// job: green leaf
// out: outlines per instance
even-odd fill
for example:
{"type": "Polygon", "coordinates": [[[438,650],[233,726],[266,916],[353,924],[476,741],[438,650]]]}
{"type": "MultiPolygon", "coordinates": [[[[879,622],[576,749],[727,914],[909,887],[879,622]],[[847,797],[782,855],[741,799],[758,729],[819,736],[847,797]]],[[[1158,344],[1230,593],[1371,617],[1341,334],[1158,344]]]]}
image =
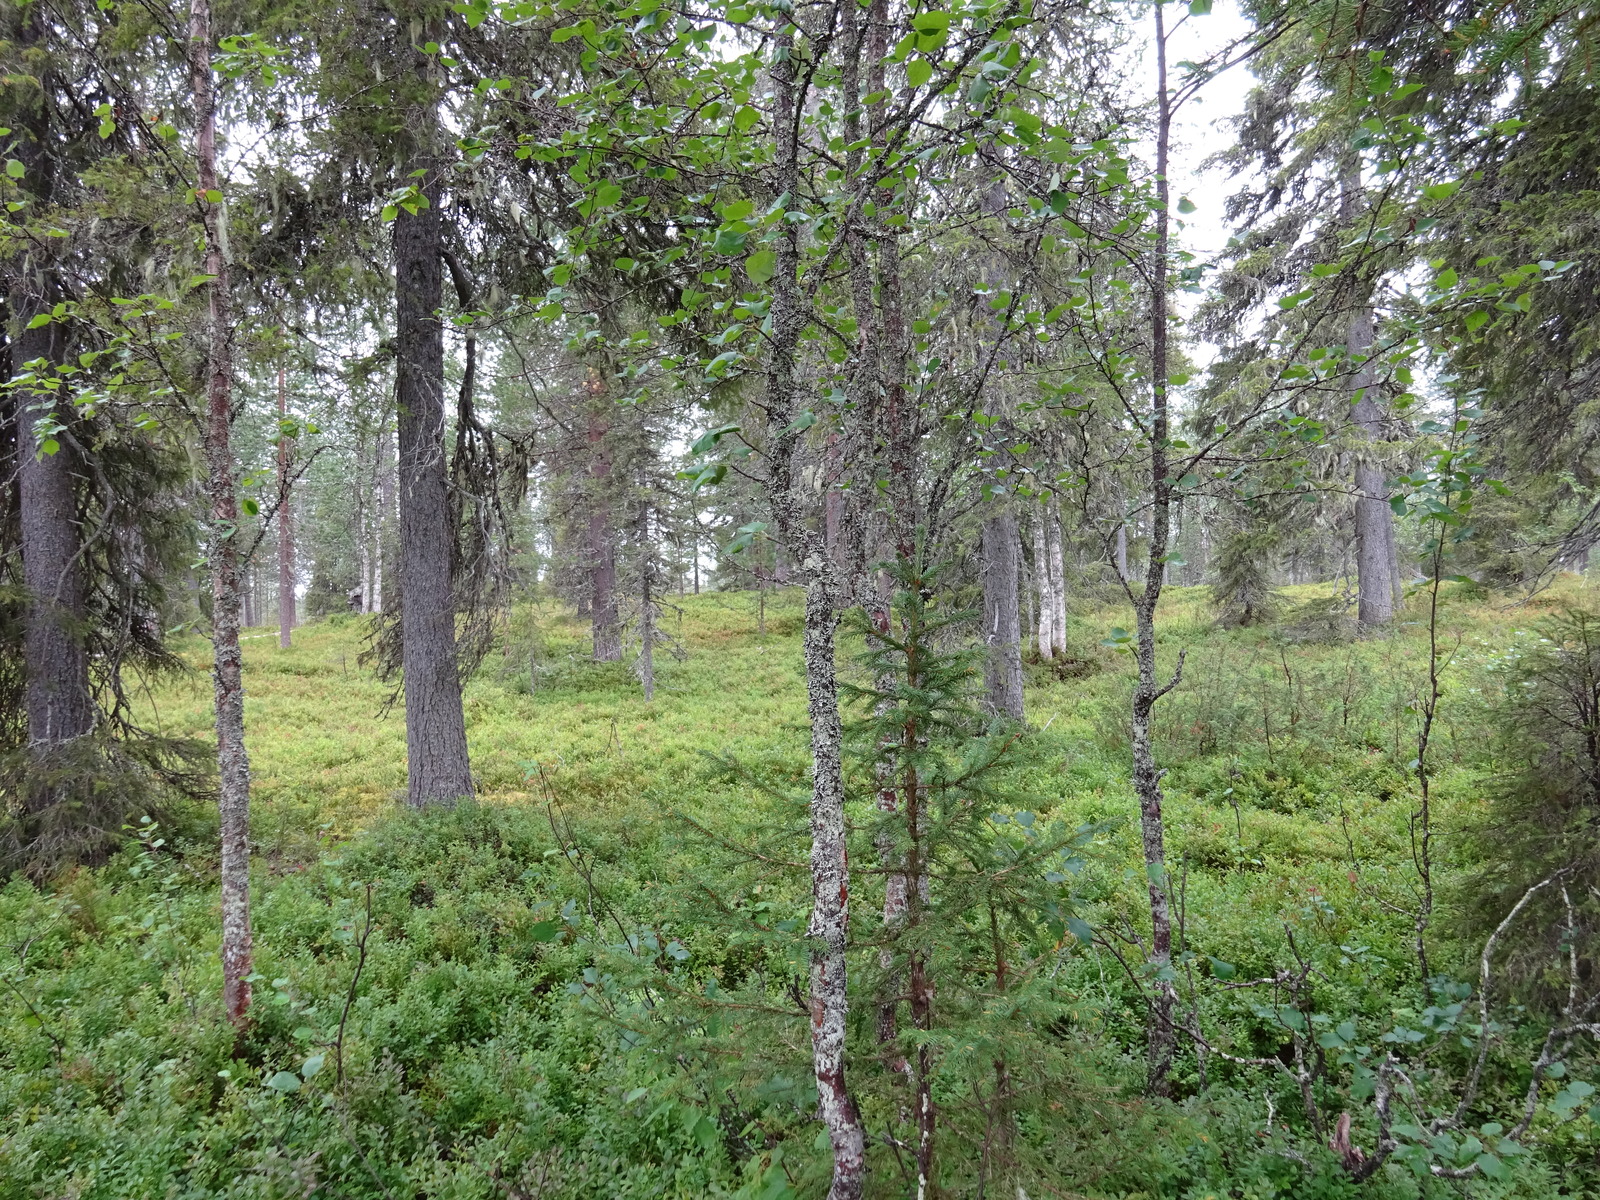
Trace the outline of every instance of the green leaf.
{"type": "Polygon", "coordinates": [[[1478,310],[1469,314],[1464,322],[1469,333],[1476,333],[1489,319],[1489,313],[1484,310],[1478,310]]]}
{"type": "Polygon", "coordinates": [[[31,330],[41,328],[49,325],[52,321],[52,317],[50,313],[39,313],[32,318],[27,324],[26,329],[31,330]]]}
{"type": "Polygon", "coordinates": [[[908,63],[906,70],[907,83],[912,87],[920,87],[928,83],[932,78],[934,69],[932,63],[924,59],[919,58],[908,63]]]}
{"type": "Polygon", "coordinates": [[[1213,977],[1224,980],[1233,979],[1237,973],[1237,967],[1233,964],[1224,961],[1217,958],[1208,956],[1213,977]]]}
{"type": "Polygon", "coordinates": [[[19,180],[23,178],[25,174],[25,167],[19,160],[11,159],[6,162],[6,173],[9,177],[19,180]]]}
{"type": "Polygon", "coordinates": [[[267,1081],[266,1086],[282,1093],[290,1093],[297,1092],[301,1089],[302,1083],[300,1077],[285,1071],[279,1071],[267,1081]]]}
{"type": "Polygon", "coordinates": [[[1481,1172],[1489,1178],[1498,1179],[1504,1178],[1507,1173],[1506,1167],[1499,1157],[1489,1152],[1483,1152],[1477,1156],[1474,1162],[1481,1172]]]}
{"type": "Polygon", "coordinates": [[[765,285],[772,277],[775,270],[776,257],[774,251],[763,249],[752,254],[746,259],[745,268],[748,276],[756,285],[765,285]]]}
{"type": "Polygon", "coordinates": [[[1212,12],[1213,6],[1213,0],[1191,0],[1189,7],[1190,14],[1197,16],[1208,15],[1212,12]]]}
{"type": "Polygon", "coordinates": [[[595,201],[596,207],[607,207],[617,204],[621,199],[624,191],[618,184],[607,182],[597,188],[595,194],[595,201]]]}
{"type": "Polygon", "coordinates": [[[917,14],[912,20],[913,27],[919,34],[930,35],[947,31],[950,23],[950,17],[948,13],[939,11],[931,11],[917,14]]]}
{"type": "Polygon", "coordinates": [[[706,453],[713,449],[725,435],[740,431],[740,426],[736,424],[726,424],[710,430],[700,436],[691,446],[691,453],[698,455],[706,453]]]}
{"type": "Polygon", "coordinates": [[[1462,185],[1460,180],[1425,186],[1422,193],[1426,199],[1436,201],[1448,199],[1456,193],[1462,185]]]}
{"type": "Polygon", "coordinates": [[[784,435],[801,432],[816,424],[818,418],[813,411],[807,410],[798,417],[783,431],[784,435]]]}
{"type": "Polygon", "coordinates": [[[1277,302],[1280,308],[1287,311],[1293,309],[1310,297],[1313,293],[1310,288],[1281,298],[1277,302]]]}
{"type": "Polygon", "coordinates": [[[259,504],[255,499],[247,497],[241,500],[241,509],[248,515],[254,516],[259,515],[260,509],[259,504]]]}
{"type": "Polygon", "coordinates": [[[536,923],[529,928],[529,936],[534,942],[547,943],[555,941],[560,935],[562,930],[562,924],[558,921],[545,921],[536,923]]]}
{"type": "Polygon", "coordinates": [[[734,116],[734,126],[741,132],[747,132],[757,124],[760,118],[759,112],[754,108],[747,105],[737,110],[734,116]]]}
{"type": "Polygon", "coordinates": [[[718,233],[712,247],[713,252],[722,255],[734,255],[743,253],[747,239],[747,233],[728,229],[721,229],[718,233]]]}
{"type": "Polygon", "coordinates": [[[1186,196],[1179,200],[1177,207],[1179,213],[1184,214],[1189,214],[1197,211],[1197,206],[1186,196]]]}
{"type": "Polygon", "coordinates": [[[302,1078],[310,1079],[320,1072],[324,1064],[325,1056],[320,1054],[307,1057],[301,1069],[302,1078]]]}

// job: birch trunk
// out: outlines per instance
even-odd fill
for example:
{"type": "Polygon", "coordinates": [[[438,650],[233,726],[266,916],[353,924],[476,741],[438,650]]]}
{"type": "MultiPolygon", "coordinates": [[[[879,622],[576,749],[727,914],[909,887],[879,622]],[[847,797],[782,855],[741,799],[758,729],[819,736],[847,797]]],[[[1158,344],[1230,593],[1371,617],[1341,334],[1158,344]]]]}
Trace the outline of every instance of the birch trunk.
{"type": "MultiPolygon", "coordinates": [[[[841,729],[834,656],[841,590],[833,561],[808,520],[810,495],[796,461],[801,439],[793,423],[798,409],[796,368],[801,335],[808,322],[800,278],[800,236],[793,222],[784,222],[775,250],[766,393],[767,420],[771,441],[767,489],[778,531],[807,576],[803,646],[812,747],[811,854],[813,906],[807,931],[810,948],[810,1022],[814,1078],[818,1088],[819,1111],[834,1157],[828,1200],[860,1200],[866,1180],[864,1128],[846,1081],[847,950],[850,885],[845,824],[841,729]]],[[[797,86],[794,29],[786,26],[776,35],[771,71],[774,100],[774,176],[778,195],[799,196],[799,118],[805,107],[797,86]]]]}
{"type": "Polygon", "coordinates": [[[213,686],[219,769],[223,996],[226,1013],[237,1028],[249,1020],[253,956],[249,908],[249,763],[244,737],[242,662],[239,633],[241,603],[238,546],[239,513],[231,439],[231,354],[232,324],[229,266],[224,253],[226,212],[220,194],[216,166],[216,108],[212,60],[209,0],[191,0],[188,44],[191,90],[197,133],[197,198],[204,224],[208,309],[207,399],[203,435],[211,525],[208,551],[212,578],[213,686]]]}
{"type": "Polygon", "coordinates": [[[1066,589],[1061,530],[1057,512],[1053,503],[1045,511],[1044,519],[1046,526],[1052,606],[1051,622],[1052,648],[1054,654],[1064,657],[1066,653],[1066,620],[1065,599],[1066,589]]]}
{"type": "Polygon", "coordinates": [[[1049,565],[1049,555],[1045,530],[1045,517],[1042,507],[1035,515],[1033,522],[1033,545],[1034,577],[1039,601],[1037,635],[1037,645],[1040,658],[1047,661],[1052,659],[1055,640],[1053,621],[1055,609],[1052,597],[1052,575],[1049,565]]]}
{"type": "Polygon", "coordinates": [[[1168,169],[1172,106],[1167,80],[1167,39],[1163,8],[1155,7],[1158,103],[1157,116],[1155,238],[1149,274],[1151,281],[1152,412],[1150,434],[1151,529],[1142,590],[1135,597],[1137,681],[1131,703],[1131,737],[1133,781],[1140,808],[1141,834],[1151,920],[1151,937],[1148,964],[1154,982],[1147,1023],[1148,1089],[1154,1095],[1168,1095],[1175,1047],[1174,1013],[1176,994],[1170,978],[1172,927],[1165,861],[1162,774],[1156,765],[1151,739],[1153,710],[1157,701],[1178,682],[1176,674],[1166,685],[1158,683],[1156,668],[1156,614],[1164,579],[1172,497],[1169,479],[1168,310],[1169,237],[1170,233],[1168,169]]]}
{"type": "Polygon", "coordinates": [[[653,588],[655,564],[654,549],[650,536],[649,508],[647,506],[640,517],[640,543],[642,556],[640,597],[641,601],[640,626],[641,648],[639,663],[639,675],[645,701],[650,702],[654,699],[655,679],[653,654],[655,638],[655,598],[653,588]]]}
{"type": "MultiPolygon", "coordinates": [[[[281,648],[288,649],[292,644],[292,631],[296,623],[296,574],[291,470],[293,449],[291,439],[280,434],[277,449],[277,461],[279,496],[278,520],[278,538],[279,640],[281,648]]],[[[277,406],[280,423],[287,419],[285,368],[280,359],[277,382],[277,406]]]]}
{"type": "Polygon", "coordinates": [[[394,515],[396,485],[395,460],[392,450],[391,434],[385,422],[380,424],[377,437],[375,487],[378,509],[372,532],[372,546],[373,576],[371,612],[381,614],[384,610],[385,561],[389,527],[394,515]]]}
{"type": "MultiPolygon", "coordinates": [[[[367,460],[365,439],[358,435],[356,446],[356,466],[355,489],[356,494],[355,535],[358,563],[358,575],[362,598],[361,611],[364,615],[372,611],[373,585],[372,527],[374,522],[375,497],[368,487],[367,460]]],[[[376,455],[376,439],[372,449],[376,455]]]]}

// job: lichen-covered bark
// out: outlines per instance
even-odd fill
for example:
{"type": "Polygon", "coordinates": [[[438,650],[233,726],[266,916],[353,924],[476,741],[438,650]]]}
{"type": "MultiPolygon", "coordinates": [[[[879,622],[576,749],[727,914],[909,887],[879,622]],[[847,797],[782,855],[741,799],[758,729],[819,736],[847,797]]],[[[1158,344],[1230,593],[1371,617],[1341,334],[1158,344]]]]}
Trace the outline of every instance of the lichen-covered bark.
{"type": "Polygon", "coordinates": [[[1158,98],[1155,229],[1150,268],[1152,406],[1149,469],[1151,492],[1149,549],[1142,590],[1134,597],[1137,679],[1132,699],[1130,724],[1133,782],[1140,809],[1141,837],[1151,921],[1151,941],[1147,958],[1153,979],[1147,1025],[1148,1090],[1155,1095],[1167,1095],[1175,1047],[1174,1013],[1176,994],[1170,979],[1172,926],[1165,862],[1162,774],[1155,761],[1151,737],[1152,714],[1157,701],[1178,682],[1176,676],[1164,686],[1157,678],[1155,618],[1165,576],[1172,501],[1169,462],[1168,356],[1169,186],[1166,178],[1172,114],[1167,82],[1166,35],[1163,10],[1155,9],[1158,98]]]}
{"type": "MultiPolygon", "coordinates": [[[[807,930],[811,961],[809,1001],[813,1067],[819,1098],[819,1115],[828,1133],[834,1161],[828,1200],[860,1200],[866,1176],[864,1129],[846,1081],[847,948],[850,883],[845,835],[842,742],[834,656],[836,628],[842,597],[837,570],[819,531],[811,524],[816,500],[798,468],[799,434],[795,429],[798,348],[807,320],[799,275],[800,251],[797,227],[786,221],[775,249],[765,403],[769,432],[766,488],[779,534],[807,579],[803,646],[811,735],[813,785],[810,812],[813,907],[807,930]]],[[[798,154],[803,100],[796,80],[794,33],[788,28],[776,36],[772,64],[775,195],[795,197],[799,194],[798,154]]]]}
{"type": "Polygon", "coordinates": [[[207,198],[217,192],[215,98],[212,68],[209,0],[191,0],[189,34],[190,76],[197,131],[197,188],[205,229],[208,312],[208,345],[203,435],[211,525],[208,549],[212,581],[213,687],[220,783],[220,858],[224,1005],[231,1022],[240,1027],[249,1020],[253,963],[249,900],[249,763],[244,738],[242,659],[240,646],[241,582],[237,535],[239,514],[231,439],[231,354],[232,324],[229,267],[224,255],[224,205],[207,198]]]}
{"type": "Polygon", "coordinates": [[[984,521],[981,532],[984,607],[983,612],[983,636],[987,649],[985,664],[986,693],[990,708],[997,714],[1019,721],[1024,717],[1023,681],[1020,648],[1021,634],[1019,608],[1018,534],[1015,517],[1009,509],[1001,509],[984,521]]]}

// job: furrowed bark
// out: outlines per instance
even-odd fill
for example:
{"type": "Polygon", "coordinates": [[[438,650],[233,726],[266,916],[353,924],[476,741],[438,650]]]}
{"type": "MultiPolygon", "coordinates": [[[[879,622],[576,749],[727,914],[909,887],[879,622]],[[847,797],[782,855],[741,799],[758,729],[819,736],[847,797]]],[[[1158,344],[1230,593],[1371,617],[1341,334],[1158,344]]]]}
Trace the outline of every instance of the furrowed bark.
{"type": "MultiPolygon", "coordinates": [[[[66,355],[62,326],[54,324],[28,328],[37,316],[48,318],[60,288],[48,247],[22,242],[8,305],[16,330],[9,344],[10,376],[22,376],[33,363],[35,386],[14,391],[17,501],[25,599],[23,617],[24,706],[33,776],[23,798],[29,855],[44,864],[55,861],[55,851],[72,843],[83,824],[61,788],[51,784],[56,751],[92,731],[97,715],[88,675],[89,658],[83,643],[86,583],[80,560],[83,539],[73,475],[80,469],[71,436],[38,431],[40,421],[71,427],[75,413],[56,370],[66,355]]],[[[13,152],[23,168],[21,185],[41,207],[54,200],[54,170],[46,148],[52,135],[43,103],[25,118],[13,152]]],[[[32,47],[45,37],[37,9],[31,7],[23,14],[17,42],[32,47]]]]}
{"type": "MultiPolygon", "coordinates": [[[[1391,623],[1399,596],[1400,581],[1394,542],[1394,519],[1381,466],[1362,448],[1356,455],[1354,474],[1356,496],[1354,520],[1358,590],[1358,625],[1364,629],[1375,629],[1391,623]]],[[[1375,343],[1376,324],[1371,305],[1363,302],[1356,307],[1348,322],[1346,347],[1355,362],[1351,383],[1352,419],[1369,446],[1384,440],[1383,415],[1377,396],[1377,375],[1369,359],[1375,343]]],[[[1352,154],[1341,165],[1340,217],[1349,225],[1357,220],[1362,187],[1360,161],[1352,154]]]]}
{"type": "Polygon", "coordinates": [[[1003,509],[983,522],[981,534],[984,606],[983,634],[987,649],[985,664],[985,682],[989,707],[997,714],[1017,721],[1024,718],[1023,680],[1020,649],[1021,633],[1018,605],[1018,535],[1015,516],[1009,509],[1003,509]]]}
{"type": "MultiPolygon", "coordinates": [[[[52,417],[67,425],[73,415],[50,388],[41,386],[19,396],[19,466],[21,546],[27,600],[24,618],[25,698],[30,746],[40,756],[91,731],[95,721],[81,626],[85,613],[84,579],[79,560],[81,537],[73,478],[74,451],[64,438],[54,453],[44,453],[45,436],[35,433],[35,422],[52,417]]],[[[40,385],[49,382],[62,358],[60,326],[50,325],[37,329],[21,329],[11,347],[18,373],[30,362],[37,362],[40,385]]],[[[35,314],[50,311],[42,272],[29,271],[27,279],[36,286],[14,291],[11,302],[19,323],[24,327],[35,314]]],[[[49,789],[29,789],[29,808],[54,802],[49,789]]]]}
{"type": "Polygon", "coordinates": [[[426,173],[418,178],[426,206],[411,212],[401,206],[394,223],[393,240],[396,270],[397,398],[400,505],[400,566],[403,677],[407,727],[408,801],[415,808],[449,804],[474,794],[469,765],[455,636],[455,609],[452,572],[455,538],[448,495],[443,384],[442,272],[437,143],[437,113],[426,65],[418,63],[419,85],[431,97],[412,114],[420,145],[409,167],[426,173]]]}
{"type": "Polygon", "coordinates": [[[197,128],[197,196],[204,224],[208,309],[208,347],[203,435],[211,516],[209,555],[212,581],[213,687],[220,781],[222,956],[224,1004],[229,1019],[239,1028],[249,1020],[253,962],[249,904],[249,763],[244,738],[242,662],[239,634],[241,607],[238,537],[239,514],[231,440],[231,341],[233,332],[228,264],[223,251],[225,210],[220,200],[216,164],[216,104],[212,66],[209,0],[191,0],[188,50],[191,88],[197,128]]]}

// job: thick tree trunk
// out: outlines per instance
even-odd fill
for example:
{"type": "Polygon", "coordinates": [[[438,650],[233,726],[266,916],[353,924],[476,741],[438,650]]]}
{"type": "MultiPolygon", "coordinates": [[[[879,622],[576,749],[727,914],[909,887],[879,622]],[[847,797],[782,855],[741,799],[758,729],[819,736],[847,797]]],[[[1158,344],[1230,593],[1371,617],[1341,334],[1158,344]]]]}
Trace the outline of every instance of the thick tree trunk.
{"type": "MultiPolygon", "coordinates": [[[[292,646],[292,631],[296,623],[296,573],[291,471],[293,450],[292,441],[286,436],[280,435],[277,448],[277,462],[279,495],[278,524],[278,610],[280,647],[286,649],[292,646]]],[[[280,422],[287,419],[285,367],[279,362],[277,384],[277,405],[280,422]]]]}
{"type": "MultiPolygon", "coordinates": [[[[21,552],[27,598],[24,619],[25,697],[30,748],[39,757],[92,731],[95,719],[82,626],[86,614],[84,575],[80,561],[81,533],[74,482],[75,449],[67,438],[55,437],[60,449],[46,454],[43,439],[34,432],[35,422],[53,415],[57,422],[69,426],[74,415],[54,402],[55,392],[42,388],[22,393],[18,427],[21,552]]],[[[34,330],[22,329],[12,344],[13,363],[20,374],[28,362],[37,362],[40,383],[50,380],[62,355],[60,326],[50,325],[34,330]]],[[[48,312],[51,304],[42,287],[12,294],[13,311],[23,327],[37,312],[48,312]]],[[[28,804],[35,811],[53,804],[56,798],[49,788],[30,789],[28,804]]]]}
{"type": "MultiPolygon", "coordinates": [[[[63,327],[56,324],[27,328],[36,316],[49,314],[59,295],[48,247],[21,242],[9,307],[17,331],[10,345],[10,377],[33,371],[37,387],[16,389],[10,398],[15,420],[16,479],[25,602],[23,615],[24,701],[30,755],[39,768],[25,797],[29,840],[43,862],[53,859],[51,841],[73,838],[80,821],[60,790],[47,784],[54,752],[91,732],[97,719],[85,646],[86,584],[81,558],[82,534],[74,476],[81,467],[70,431],[77,417],[63,389],[54,388],[65,352],[63,327]],[[39,423],[47,419],[65,428],[58,435],[38,432],[39,423]]],[[[47,149],[51,134],[43,107],[30,114],[13,150],[23,169],[21,185],[41,206],[49,204],[54,194],[54,170],[47,149]]],[[[45,38],[37,9],[25,11],[17,40],[26,48],[45,38]]]]}
{"type": "Polygon", "coordinates": [[[232,448],[231,341],[233,335],[229,267],[223,252],[225,208],[208,198],[217,193],[215,95],[212,68],[209,0],[191,0],[189,36],[191,87],[197,127],[197,189],[205,230],[208,313],[207,401],[203,435],[211,516],[209,555],[212,580],[213,684],[220,781],[222,957],[225,1011],[237,1028],[249,1020],[253,960],[249,905],[249,762],[245,744],[240,623],[239,513],[232,448]]]}
{"type": "Polygon", "coordinates": [[[399,417],[400,563],[402,658],[407,731],[408,802],[415,808],[449,804],[474,794],[469,764],[456,645],[452,569],[455,535],[448,496],[443,389],[443,328],[437,315],[442,302],[441,221],[438,202],[437,162],[432,151],[437,114],[430,109],[416,114],[422,150],[412,161],[412,170],[426,170],[421,182],[428,203],[413,214],[401,208],[394,223],[397,312],[397,405],[399,417]]]}
{"type": "Polygon", "coordinates": [[[985,679],[988,702],[993,712],[1019,721],[1024,717],[1023,683],[1020,646],[1018,535],[1015,517],[1009,509],[1001,509],[983,522],[981,536],[984,606],[983,617],[983,634],[986,645],[985,679]]]}
{"type": "MultiPolygon", "coordinates": [[[[1358,452],[1355,470],[1355,522],[1358,589],[1358,622],[1362,628],[1377,628],[1389,624],[1393,617],[1395,584],[1393,536],[1393,512],[1389,505],[1383,470],[1368,453],[1358,452]]],[[[1353,407],[1353,419],[1369,444],[1382,440],[1383,431],[1382,414],[1376,400],[1376,375],[1367,361],[1357,365],[1352,383],[1353,395],[1360,395],[1353,407]]],[[[1369,356],[1375,339],[1375,323],[1371,308],[1363,308],[1351,319],[1347,344],[1352,355],[1369,356]]]]}
{"type": "Polygon", "coordinates": [[[612,465],[607,437],[610,427],[605,415],[597,406],[590,410],[588,429],[589,455],[589,482],[587,544],[590,584],[590,610],[594,660],[602,662],[619,661],[622,656],[620,619],[618,610],[616,549],[612,526],[610,480],[612,465]]]}

